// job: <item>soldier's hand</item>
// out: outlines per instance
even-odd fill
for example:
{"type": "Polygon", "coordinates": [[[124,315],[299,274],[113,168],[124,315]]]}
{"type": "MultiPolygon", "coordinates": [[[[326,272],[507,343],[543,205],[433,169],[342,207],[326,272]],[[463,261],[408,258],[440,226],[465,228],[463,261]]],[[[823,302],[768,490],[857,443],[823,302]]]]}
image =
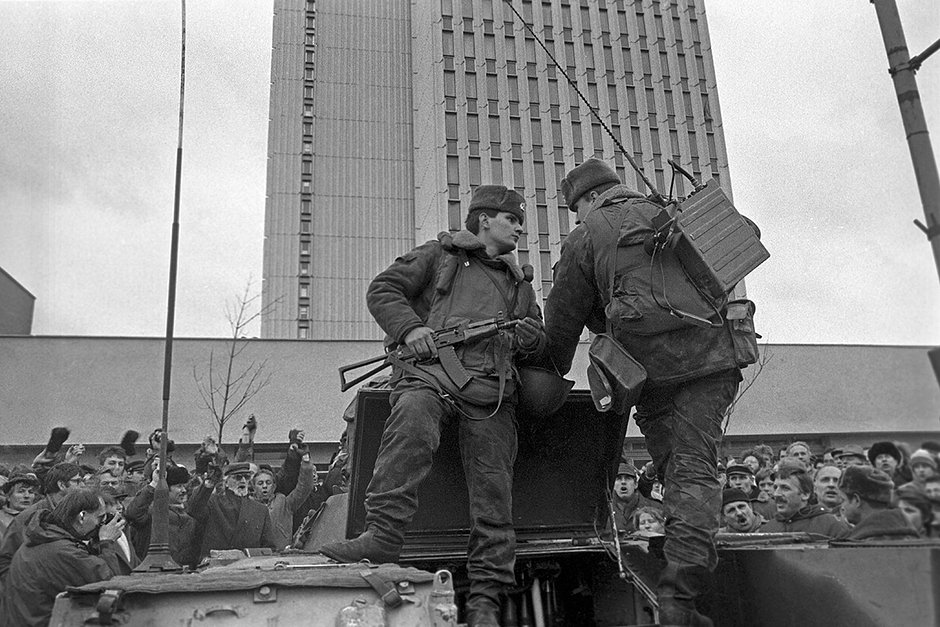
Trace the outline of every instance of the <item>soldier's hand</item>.
{"type": "Polygon", "coordinates": [[[425,360],[437,355],[438,351],[433,339],[433,330],[426,326],[422,326],[411,330],[404,338],[404,343],[412,352],[418,360],[425,360]]]}
{"type": "Polygon", "coordinates": [[[518,321],[514,329],[520,348],[525,350],[535,348],[538,344],[544,332],[542,322],[535,318],[531,317],[527,317],[518,321]]]}

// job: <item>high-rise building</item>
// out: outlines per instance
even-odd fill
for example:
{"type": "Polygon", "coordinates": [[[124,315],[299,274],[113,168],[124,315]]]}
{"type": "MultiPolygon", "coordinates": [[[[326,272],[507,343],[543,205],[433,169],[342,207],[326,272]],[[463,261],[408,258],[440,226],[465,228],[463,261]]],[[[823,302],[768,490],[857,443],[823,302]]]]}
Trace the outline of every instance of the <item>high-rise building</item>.
{"type": "MultiPolygon", "coordinates": [[[[628,183],[644,191],[644,185],[577,93],[582,93],[654,184],[665,193],[671,186],[670,157],[701,179],[717,178],[730,195],[728,168],[703,0],[275,0],[267,201],[265,228],[262,336],[269,338],[380,339],[382,334],[365,307],[365,292],[370,279],[401,253],[443,231],[460,229],[472,189],[479,184],[501,184],[518,189],[527,198],[525,232],[518,249],[519,261],[534,266],[536,290],[545,298],[551,286],[551,268],[573,223],[558,186],[565,172],[592,155],[610,162],[628,183]]],[[[688,194],[688,185],[677,176],[676,195],[688,194]]]]}

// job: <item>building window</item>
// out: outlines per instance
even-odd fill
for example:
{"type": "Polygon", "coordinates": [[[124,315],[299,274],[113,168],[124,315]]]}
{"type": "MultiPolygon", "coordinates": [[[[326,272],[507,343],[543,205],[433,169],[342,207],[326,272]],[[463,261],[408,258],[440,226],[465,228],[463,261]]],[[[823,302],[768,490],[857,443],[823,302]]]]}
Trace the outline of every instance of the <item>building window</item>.
{"type": "Polygon", "coordinates": [[[309,285],[305,283],[299,285],[299,298],[309,298],[309,285]]]}
{"type": "Polygon", "coordinates": [[[309,339],[309,329],[306,327],[299,327],[298,330],[298,339],[304,340],[309,339]]]}
{"type": "Polygon", "coordinates": [[[310,275],[309,274],[309,263],[301,263],[300,266],[300,274],[304,276],[310,275]]]}
{"type": "Polygon", "coordinates": [[[308,319],[309,315],[309,307],[307,306],[303,306],[299,307],[299,319],[304,320],[308,319]]]}

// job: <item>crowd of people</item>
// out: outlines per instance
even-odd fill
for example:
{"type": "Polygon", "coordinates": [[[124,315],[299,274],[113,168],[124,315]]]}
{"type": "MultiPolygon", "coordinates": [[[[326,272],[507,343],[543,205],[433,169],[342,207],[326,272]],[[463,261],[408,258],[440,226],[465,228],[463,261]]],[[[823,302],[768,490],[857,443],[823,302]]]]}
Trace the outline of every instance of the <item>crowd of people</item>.
{"type": "MultiPolygon", "coordinates": [[[[811,539],[858,541],[931,538],[940,538],[940,442],[926,441],[913,451],[905,443],[886,441],[875,442],[867,449],[851,445],[814,454],[808,443],[795,441],[777,455],[769,446],[763,445],[748,449],[718,465],[722,487],[722,525],[719,532],[741,534],[790,532],[808,534],[811,539]]],[[[620,463],[611,498],[614,525],[618,532],[643,537],[664,534],[661,488],[649,463],[639,470],[630,462],[620,463]]]]}
{"type": "MultiPolygon", "coordinates": [[[[106,447],[92,458],[81,443],[64,448],[71,432],[61,427],[53,429],[48,443],[30,464],[0,465],[0,616],[4,625],[47,625],[56,595],[71,586],[79,586],[131,573],[147,556],[151,545],[154,495],[159,482],[162,430],[151,432],[146,450],[136,445],[140,434],[129,430],[118,445],[106,447]]],[[[194,569],[214,550],[264,548],[274,551],[303,546],[302,521],[331,495],[348,489],[347,452],[340,446],[322,482],[310,457],[302,429],[290,430],[282,464],[276,468],[254,462],[254,440],[258,422],[252,415],[243,427],[236,454],[231,459],[211,436],[205,439],[193,457],[192,472],[174,457],[175,444],[169,440],[165,477],[168,488],[168,551],[179,566],[194,569]]]]}

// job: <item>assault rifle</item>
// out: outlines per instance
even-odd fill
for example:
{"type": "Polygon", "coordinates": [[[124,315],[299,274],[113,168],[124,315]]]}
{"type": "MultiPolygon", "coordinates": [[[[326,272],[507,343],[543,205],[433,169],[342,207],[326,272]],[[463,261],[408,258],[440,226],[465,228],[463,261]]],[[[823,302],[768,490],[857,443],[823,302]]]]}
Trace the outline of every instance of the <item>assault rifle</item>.
{"type": "MultiPolygon", "coordinates": [[[[467,322],[433,332],[431,337],[438,350],[437,357],[446,373],[458,388],[463,389],[472,379],[457,356],[453,346],[463,343],[467,343],[496,335],[501,331],[511,329],[518,324],[519,320],[508,320],[500,313],[497,317],[474,322],[467,322]]],[[[383,355],[339,367],[341,391],[345,391],[389,366],[395,358],[405,361],[414,361],[417,356],[405,345],[383,355]],[[347,381],[346,373],[380,361],[378,366],[352,380],[347,381]]]]}

